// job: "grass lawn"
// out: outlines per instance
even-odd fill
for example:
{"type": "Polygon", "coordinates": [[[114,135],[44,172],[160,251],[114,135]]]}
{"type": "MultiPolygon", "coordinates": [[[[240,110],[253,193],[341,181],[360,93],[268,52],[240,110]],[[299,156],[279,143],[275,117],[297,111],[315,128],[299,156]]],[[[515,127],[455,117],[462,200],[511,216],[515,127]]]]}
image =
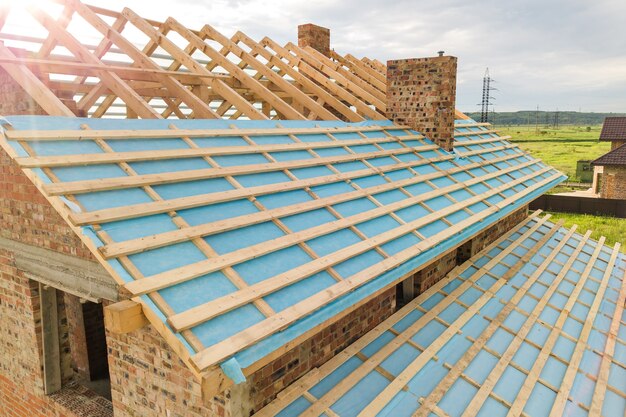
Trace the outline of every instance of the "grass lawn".
{"type": "Polygon", "coordinates": [[[575,224],[579,225],[577,231],[583,235],[588,229],[593,231],[591,238],[597,240],[602,236],[606,237],[605,245],[613,246],[617,241],[622,244],[621,252],[626,252],[626,219],[603,216],[596,216],[592,215],[564,213],[550,212],[552,216],[550,220],[556,222],[562,219],[566,220],[563,226],[569,228],[575,224]]]}
{"type": "Polygon", "coordinates": [[[610,150],[610,142],[598,142],[601,126],[587,126],[564,126],[558,129],[541,128],[537,131],[534,126],[495,126],[501,135],[511,135],[512,141],[535,157],[540,159],[569,176],[571,181],[580,181],[576,176],[576,164],[578,160],[593,160],[606,153],[610,150]]]}

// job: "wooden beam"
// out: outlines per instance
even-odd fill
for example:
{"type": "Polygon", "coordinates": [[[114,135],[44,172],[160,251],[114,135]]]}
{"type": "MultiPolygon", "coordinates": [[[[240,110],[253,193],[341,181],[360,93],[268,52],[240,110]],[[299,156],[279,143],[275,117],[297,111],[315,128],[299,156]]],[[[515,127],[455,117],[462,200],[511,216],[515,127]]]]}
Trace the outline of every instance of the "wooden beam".
{"type": "Polygon", "coordinates": [[[131,300],[126,300],[104,307],[104,319],[107,330],[115,334],[122,334],[129,333],[144,327],[150,323],[143,312],[142,304],[131,300]]]}
{"type": "Polygon", "coordinates": [[[291,64],[288,64],[281,60],[276,54],[269,51],[264,47],[250,38],[242,32],[238,31],[235,35],[236,39],[242,42],[251,49],[252,52],[260,55],[268,61],[268,65],[274,66],[291,77],[299,84],[304,91],[315,96],[324,101],[324,103],[343,115],[349,122],[357,122],[365,119],[352,110],[333,95],[329,93],[313,81],[294,69],[291,64]]]}
{"type": "Polygon", "coordinates": [[[306,62],[301,58],[293,55],[287,50],[269,38],[265,37],[261,42],[261,44],[272,49],[277,56],[288,61],[290,65],[297,67],[298,71],[305,75],[325,88],[333,95],[349,104],[354,106],[359,113],[374,120],[386,120],[385,116],[373,109],[365,102],[340,85],[334,82],[328,77],[306,62]]]}
{"type": "MultiPolygon", "coordinates": [[[[421,416],[427,415],[426,411],[430,406],[438,403],[448,389],[486,344],[490,338],[514,309],[527,292],[556,257],[560,254],[562,249],[576,230],[575,225],[567,233],[533,272],[533,273],[499,313],[453,368],[449,374],[439,384],[426,399],[424,410],[417,413],[421,416]]],[[[531,315],[522,326],[514,340],[509,346],[469,404],[465,411],[465,415],[474,415],[480,408],[506,368],[535,322],[540,313],[562,280],[567,270],[563,270],[553,282],[550,289],[544,294],[531,315]]],[[[569,258],[573,263],[579,251],[575,250],[569,258]]],[[[585,238],[579,246],[579,250],[583,249],[585,238]]]]}
{"type": "MultiPolygon", "coordinates": [[[[266,417],[277,414],[286,406],[309,389],[319,381],[327,376],[385,332],[393,330],[393,326],[416,309],[420,303],[427,299],[455,279],[471,265],[470,260],[462,265],[456,267],[445,277],[382,323],[332,358],[319,368],[302,377],[300,381],[287,388],[280,397],[258,413],[258,417],[266,417]]],[[[356,371],[361,375],[367,374],[365,367],[372,369],[406,341],[408,342],[413,335],[427,324],[430,317],[436,317],[436,311],[430,311],[420,318],[401,334],[394,333],[396,338],[384,347],[384,351],[371,358],[369,363],[361,365],[356,371]]],[[[484,249],[485,254],[502,244],[523,227],[531,224],[540,212],[536,212],[484,249]]],[[[435,307],[439,312],[455,301],[457,296],[472,284],[471,276],[461,289],[457,289],[442,301],[440,306],[435,307]]],[[[354,374],[344,379],[340,388],[335,385],[333,398],[348,390],[360,381],[354,374]]],[[[529,236],[547,220],[549,215],[538,221],[525,232],[524,236],[529,236]]],[[[478,279],[480,274],[474,272],[473,276],[474,280],[478,279]]],[[[318,409],[325,409],[331,400],[318,409]]],[[[502,259],[506,254],[497,257],[502,259]]],[[[495,260],[489,265],[495,265],[495,260]]]]}
{"type": "Polygon", "coordinates": [[[614,356],[616,344],[624,310],[626,303],[626,270],[622,278],[622,282],[615,309],[602,355],[602,359],[598,373],[589,412],[589,416],[601,416],[608,382],[610,374],[610,366],[614,356]]]}
{"type": "MultiPolygon", "coordinates": [[[[79,14],[98,31],[108,38],[122,50],[140,67],[157,71],[161,70],[160,66],[150,59],[141,51],[125,38],[118,32],[107,24],[93,11],[77,0],[68,0],[79,14]]],[[[169,91],[175,94],[186,104],[193,110],[196,117],[203,118],[220,118],[209,106],[172,76],[157,73],[157,77],[169,91]]]]}
{"type": "MultiPolygon", "coordinates": [[[[588,340],[600,305],[604,300],[604,295],[613,272],[619,254],[621,243],[616,243],[614,247],[600,285],[596,292],[595,298],[587,316],[581,333],[578,338],[574,352],[570,360],[566,371],[563,377],[562,383],[550,413],[551,417],[563,416],[564,409],[585,351],[589,347],[588,340]]],[[[590,260],[581,277],[580,280],[584,282],[583,277],[587,278],[595,263],[590,260]]],[[[557,321],[551,333],[560,333],[563,324],[557,321]]],[[[604,243],[604,238],[600,238],[598,245],[601,247],[604,243]]],[[[619,303],[615,313],[619,313],[619,303]]],[[[570,311],[566,306],[564,310],[570,311]]]]}
{"type": "MultiPolygon", "coordinates": [[[[57,116],[75,117],[74,113],[26,66],[22,65],[5,63],[0,63],[0,65],[32,98],[48,115],[57,116]]],[[[17,58],[4,44],[0,43],[0,56],[15,62],[20,62],[17,58]]]]}
{"type": "MultiPolygon", "coordinates": [[[[351,180],[375,174],[383,174],[387,172],[405,168],[413,168],[435,162],[441,162],[451,160],[450,155],[445,157],[406,162],[381,166],[342,173],[285,182],[205,194],[184,197],[107,209],[96,210],[91,212],[73,213],[70,217],[75,225],[80,225],[104,223],[155,214],[192,208],[263,195],[280,192],[303,189],[309,187],[343,181],[351,180]]],[[[491,160],[490,163],[504,162],[518,157],[516,154],[491,160]]],[[[454,171],[481,167],[480,163],[474,163],[455,169],[454,171]]]]}
{"type": "MultiPolygon", "coordinates": [[[[294,101],[309,109],[314,114],[323,120],[338,120],[334,115],[307,95],[297,87],[287,81],[279,74],[242,49],[234,42],[224,36],[209,25],[205,25],[201,31],[202,35],[220,43],[226,50],[226,55],[230,51],[248,65],[277,86],[290,95],[294,101]]],[[[263,101],[274,107],[273,102],[263,101]]]]}
{"type": "Polygon", "coordinates": [[[40,283],[39,288],[41,319],[43,354],[43,371],[44,391],[47,396],[61,390],[62,379],[61,370],[60,347],[58,323],[57,298],[56,288],[48,287],[40,283]]]}
{"type": "MultiPolygon", "coordinates": [[[[125,8],[122,13],[131,23],[149,37],[155,45],[159,46],[169,53],[175,59],[190,70],[202,74],[212,74],[207,69],[184,51],[162,33],[158,31],[144,19],[128,8],[125,8]]],[[[243,97],[234,91],[220,79],[208,78],[201,78],[202,83],[212,89],[233,104],[251,119],[262,120],[267,119],[264,115],[243,97]]],[[[167,22],[168,28],[173,22],[167,22]]]]}
{"type": "MultiPolygon", "coordinates": [[[[521,198],[559,178],[561,174],[555,174],[539,182],[510,198],[505,199],[485,210],[460,222],[453,228],[447,229],[433,236],[370,267],[365,269],[345,280],[331,286],[321,293],[316,294],[224,340],[198,353],[192,357],[199,369],[205,369],[224,360],[243,349],[264,339],[274,333],[288,326],[295,321],[302,318],[329,303],[365,284],[375,277],[395,267],[399,263],[415,256],[433,245],[435,241],[439,241],[446,238],[500,210],[521,198]]],[[[506,186],[512,186],[518,181],[513,181],[506,186]]]]}
{"type": "Polygon", "coordinates": [[[45,184],[45,192],[50,195],[70,195],[110,190],[189,181],[222,177],[232,175],[240,175],[279,171],[286,169],[302,168],[325,165],[331,163],[350,162],[363,159],[367,159],[385,156],[400,155],[415,152],[411,147],[394,149],[356,154],[314,158],[310,159],[259,164],[189,170],[162,174],[150,174],[118,177],[103,179],[74,181],[62,183],[45,184]]]}
{"type": "MultiPolygon", "coordinates": [[[[266,152],[275,152],[294,151],[314,149],[386,143],[396,143],[411,140],[424,139],[423,135],[405,135],[407,136],[393,137],[387,136],[379,138],[353,139],[331,142],[327,141],[262,145],[246,145],[188,149],[138,151],[99,153],[72,155],[31,157],[20,157],[16,161],[21,167],[30,168],[80,166],[124,162],[150,161],[189,158],[204,156],[258,154],[266,152]]],[[[435,145],[424,145],[416,150],[422,151],[440,149],[435,145]]]]}
{"type": "Polygon", "coordinates": [[[368,132],[388,130],[409,129],[409,127],[400,125],[386,126],[362,126],[299,128],[270,128],[258,129],[254,128],[224,129],[187,129],[169,130],[165,129],[119,130],[17,130],[6,132],[7,140],[35,141],[58,140],[92,140],[97,139],[116,140],[138,139],[142,138],[157,139],[187,137],[191,138],[208,137],[235,137],[243,135],[247,135],[252,137],[261,136],[287,135],[326,134],[361,132],[368,132]]]}
{"type": "MultiPolygon", "coordinates": [[[[64,28],[57,22],[47,14],[40,9],[31,6],[27,8],[35,18],[73,54],[82,61],[93,64],[102,65],[100,59],[95,56],[64,28]]],[[[108,88],[112,91],[138,114],[141,118],[160,118],[160,115],[140,96],[133,90],[118,76],[105,71],[98,71],[98,76],[108,88]]]]}

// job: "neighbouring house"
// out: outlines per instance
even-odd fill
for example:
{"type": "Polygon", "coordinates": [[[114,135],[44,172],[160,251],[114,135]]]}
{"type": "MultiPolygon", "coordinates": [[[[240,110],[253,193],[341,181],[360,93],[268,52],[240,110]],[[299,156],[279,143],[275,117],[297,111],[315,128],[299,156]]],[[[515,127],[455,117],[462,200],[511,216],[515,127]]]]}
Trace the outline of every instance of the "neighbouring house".
{"type": "Polygon", "coordinates": [[[597,177],[595,190],[599,193],[602,198],[626,200],[626,143],[614,149],[602,156],[592,162],[597,177]]]}
{"type": "Polygon", "coordinates": [[[0,415],[9,417],[158,416],[472,416],[623,415],[626,410],[626,323],[624,319],[626,254],[583,231],[550,222],[550,215],[528,212],[528,203],[566,179],[564,175],[519,149],[485,123],[477,123],[455,109],[457,59],[449,56],[380,62],[336,53],[330,46],[330,30],[311,24],[299,26],[298,44],[280,45],[267,37],[258,42],[239,32],[228,38],[210,26],[190,30],[172,17],[161,23],[143,18],[128,8],[119,13],[83,4],[78,0],[65,0],[27,11],[34,21],[28,34],[10,22],[16,11],[5,11],[0,48],[0,311],[0,415]]]}
{"type": "Polygon", "coordinates": [[[592,190],[602,198],[615,199],[626,199],[626,147],[626,117],[606,117],[602,129],[599,140],[611,142],[611,149],[608,153],[593,161],[594,173],[592,190]]]}

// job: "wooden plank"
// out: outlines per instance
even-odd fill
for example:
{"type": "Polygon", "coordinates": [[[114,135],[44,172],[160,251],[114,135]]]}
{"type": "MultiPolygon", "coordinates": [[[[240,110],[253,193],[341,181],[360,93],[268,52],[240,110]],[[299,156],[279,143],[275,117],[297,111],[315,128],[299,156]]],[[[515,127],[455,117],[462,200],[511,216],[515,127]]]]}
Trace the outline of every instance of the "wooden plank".
{"type": "Polygon", "coordinates": [[[105,179],[86,180],[61,183],[48,184],[44,186],[45,192],[51,195],[69,195],[111,190],[172,183],[239,175],[252,174],[298,168],[310,167],[343,162],[347,162],[393,155],[404,154],[415,152],[411,147],[364,153],[315,158],[311,159],[259,164],[199,169],[184,171],[109,178],[105,179]]]}
{"type": "MultiPolygon", "coordinates": [[[[96,57],[65,29],[47,14],[40,9],[33,7],[28,8],[30,13],[74,55],[82,61],[93,64],[102,65],[101,61],[96,57]]],[[[160,116],[146,101],[133,90],[118,76],[105,71],[98,71],[98,76],[107,87],[112,91],[130,107],[142,118],[160,118],[160,116]]]]}
{"type": "MultiPolygon", "coordinates": [[[[48,115],[59,116],[75,117],[74,113],[29,69],[24,65],[18,65],[4,63],[0,63],[0,65],[28,94],[48,115]]],[[[4,44],[0,43],[0,56],[13,60],[18,61],[15,56],[4,44]]]]}
{"type": "Polygon", "coordinates": [[[43,373],[44,391],[47,396],[60,390],[62,386],[59,332],[58,325],[57,296],[57,289],[39,284],[39,291],[41,315],[43,359],[43,373]]]}
{"type": "MultiPolygon", "coordinates": [[[[321,119],[324,120],[338,120],[334,115],[307,95],[297,87],[284,79],[284,78],[238,46],[235,42],[231,41],[209,25],[205,24],[201,31],[201,35],[209,37],[223,45],[229,51],[234,54],[245,63],[262,75],[291,96],[295,102],[299,103],[321,119]]],[[[273,103],[265,101],[268,103],[273,107],[273,103]]]]}
{"type": "MultiPolygon", "coordinates": [[[[149,58],[129,41],[113,28],[106,24],[97,14],[77,0],[68,0],[67,4],[71,4],[74,9],[93,27],[105,36],[111,40],[134,61],[134,63],[142,68],[160,71],[161,67],[149,58]]],[[[157,78],[170,92],[175,94],[186,104],[192,109],[197,118],[219,118],[219,116],[203,101],[172,76],[157,73],[157,78]]]]}
{"type": "Polygon", "coordinates": [[[238,31],[233,38],[242,42],[251,49],[252,52],[260,55],[268,61],[268,65],[274,66],[292,78],[299,84],[306,93],[312,94],[323,100],[326,105],[330,106],[345,117],[349,122],[357,122],[365,119],[353,111],[334,96],[306,77],[296,70],[289,64],[282,61],[276,54],[272,53],[250,38],[242,32],[238,31]]]}
{"type": "MultiPolygon", "coordinates": [[[[454,137],[455,137],[478,136],[488,134],[497,134],[498,132],[497,130],[493,130],[485,129],[483,130],[476,131],[462,132],[455,132],[454,137]]],[[[455,130],[459,128],[455,126],[455,130]]],[[[469,125],[467,126],[471,126],[473,125],[469,125]]],[[[464,142],[459,142],[462,143],[464,142]]]]}
{"type": "Polygon", "coordinates": [[[601,416],[610,373],[610,366],[612,362],[619,331],[624,310],[626,302],[626,273],[625,271],[622,281],[621,289],[618,297],[615,311],[612,318],[604,349],[595,387],[589,411],[589,416],[601,416]]]}
{"type": "MultiPolygon", "coordinates": [[[[555,417],[562,416],[581,361],[586,347],[588,346],[587,342],[593,326],[598,310],[603,299],[617,259],[619,255],[620,243],[616,243],[614,247],[601,283],[597,291],[592,305],[587,316],[582,330],[580,334],[568,366],[563,378],[561,386],[551,409],[550,416],[555,417]]],[[[582,275],[588,276],[594,263],[591,259],[582,275]]],[[[558,334],[563,323],[557,322],[552,331],[558,334]]],[[[597,414],[601,416],[601,408],[597,414]]],[[[615,313],[619,312],[619,305],[615,313]]],[[[624,304],[622,300],[622,309],[624,304]]],[[[615,315],[614,319],[619,316],[615,315]]]]}
{"type": "Polygon", "coordinates": [[[325,88],[332,94],[341,99],[354,106],[359,113],[373,120],[387,120],[384,115],[371,108],[362,100],[354,95],[346,89],[330,80],[328,77],[300,58],[293,55],[287,49],[282,47],[269,38],[265,37],[261,42],[261,44],[272,49],[281,59],[285,59],[292,65],[297,66],[299,72],[305,75],[325,88]]]}
{"type": "Polygon", "coordinates": [[[199,51],[206,55],[213,62],[218,64],[238,80],[245,86],[268,102],[287,119],[302,120],[307,119],[286,102],[278,97],[272,92],[231,61],[210,46],[198,36],[170,16],[166,22],[172,30],[176,32],[199,51]]]}
{"type": "Polygon", "coordinates": [[[31,279],[94,302],[98,302],[102,299],[117,301],[118,295],[118,286],[110,275],[100,264],[40,247],[30,245],[17,241],[0,237],[0,249],[6,249],[15,253],[15,265],[31,279]]]}
{"type": "MultiPolygon", "coordinates": [[[[371,366],[383,361],[396,350],[406,341],[410,339],[427,324],[433,320],[450,305],[454,303],[475,281],[481,277],[483,272],[490,268],[514,249],[512,244],[488,262],[484,267],[480,268],[464,281],[446,297],[430,309],[392,341],[382,348],[375,354],[376,360],[363,364],[320,399],[318,403],[312,405],[303,415],[308,416],[317,415],[322,409],[331,405],[356,384],[371,371],[371,366]]],[[[387,385],[379,395],[367,406],[361,411],[361,415],[375,415],[387,403],[381,399],[391,400],[394,395],[388,395],[387,390],[399,391],[408,381],[406,376],[414,377],[414,373],[408,371],[409,367],[422,367],[417,363],[422,364],[434,358],[435,353],[462,327],[463,323],[472,318],[472,310],[469,309],[451,325],[446,325],[447,329],[432,343],[421,352],[418,356],[392,383],[387,385]]],[[[477,310],[489,300],[494,294],[498,286],[502,286],[507,281],[501,279],[493,291],[485,292],[470,308],[477,310]]],[[[523,234],[521,238],[526,238],[533,234],[547,219],[543,218],[523,234]]],[[[429,291],[429,296],[433,294],[429,291]]]]}
{"type": "MultiPolygon", "coordinates": [[[[605,238],[601,237],[597,244],[593,254],[576,286],[572,291],[555,324],[546,341],[543,343],[542,348],[521,388],[516,397],[509,411],[508,416],[516,416],[523,410],[533,390],[541,372],[561,332],[563,326],[580,293],[603,246],[605,238]]],[[[593,317],[589,321],[593,322],[593,317]]]]}
{"type": "MultiPolygon", "coordinates": [[[[359,413],[360,417],[376,415],[381,410],[394,398],[399,391],[399,387],[411,380],[452,337],[488,302],[494,297],[498,290],[504,286],[512,276],[525,266],[527,262],[560,228],[562,222],[553,226],[533,248],[523,256],[513,265],[487,290],[457,318],[455,322],[447,329],[420,355],[414,360],[399,374],[394,382],[383,389],[369,405],[359,413]]],[[[476,281],[480,278],[495,265],[500,263],[504,258],[516,248],[516,243],[520,243],[533,235],[542,224],[538,223],[488,262],[488,264],[479,269],[472,275],[471,279],[476,281]]],[[[433,409],[432,405],[437,404],[428,400],[442,384],[443,380],[431,393],[422,406],[415,414],[426,413],[433,409]]],[[[461,292],[454,291],[446,298],[453,296],[455,300],[461,292]]],[[[463,283],[459,288],[465,287],[469,280],[463,283]]],[[[523,295],[525,291],[519,290],[517,294],[523,295]]],[[[483,255],[488,252],[482,251],[483,255]]]]}
{"type": "Polygon", "coordinates": [[[126,300],[104,307],[104,319],[107,330],[115,334],[126,334],[141,329],[149,324],[148,320],[143,312],[142,304],[136,302],[131,300],[126,300]]]}
{"type": "Polygon", "coordinates": [[[27,130],[15,130],[5,133],[9,140],[23,141],[92,140],[98,139],[115,140],[141,139],[145,138],[154,139],[164,139],[186,137],[192,138],[207,137],[235,137],[243,135],[248,135],[252,137],[259,136],[322,134],[326,134],[382,131],[388,129],[409,129],[409,127],[401,125],[385,126],[376,125],[374,126],[361,126],[300,128],[275,128],[259,129],[255,128],[243,129],[183,129],[171,130],[165,129],[143,130],[27,130]]]}
{"type": "Polygon", "coordinates": [[[454,127],[456,129],[463,128],[478,127],[482,127],[491,126],[491,124],[489,123],[458,123],[460,124],[455,124],[454,127]]]}
{"type": "MultiPolygon", "coordinates": [[[[560,271],[515,336],[496,365],[492,370],[466,409],[464,416],[476,415],[495,386],[543,310],[577,257],[590,235],[588,232],[578,246],[572,253],[568,259],[567,265],[560,271]]],[[[437,389],[436,394],[429,397],[429,404],[438,402],[443,396],[448,387],[452,384],[454,377],[467,367],[472,360],[486,344],[491,337],[517,305],[522,298],[515,295],[506,305],[475,342],[460,361],[455,366],[453,372],[444,385],[437,389]]],[[[524,290],[521,294],[523,296],[559,254],[576,230],[574,225],[559,242],[541,264],[520,288],[524,290]]]]}
{"type": "MultiPolygon", "coordinates": [[[[190,70],[202,74],[209,74],[210,72],[160,32],[155,29],[151,24],[128,8],[124,8],[122,15],[126,18],[136,27],[149,37],[154,43],[162,48],[170,54],[174,58],[190,70]]],[[[237,93],[220,79],[210,78],[201,78],[202,83],[212,89],[234,105],[251,119],[260,120],[268,119],[243,97],[237,93]]]]}
{"type": "MultiPolygon", "coordinates": [[[[145,280],[135,281],[127,284],[125,289],[135,294],[140,294],[159,289],[189,280],[208,273],[216,271],[227,265],[232,265],[282,249],[302,241],[308,240],[340,230],[370,219],[392,212],[398,208],[410,206],[425,200],[450,191],[451,190],[441,190],[432,194],[419,196],[404,200],[366,212],[357,214],[326,224],[321,225],[274,239],[271,244],[266,242],[237,250],[225,255],[207,261],[203,261],[154,275],[145,280]]],[[[430,220],[446,213],[435,213],[424,219],[418,219],[410,224],[426,224],[430,220]]],[[[231,306],[234,301],[242,301],[238,296],[227,304],[231,306]]],[[[372,240],[375,245],[381,245],[380,240],[372,240]]],[[[401,223],[403,230],[411,227],[401,223]]],[[[362,242],[362,246],[367,244],[362,242]]]]}
{"type": "MultiPolygon", "coordinates": [[[[457,266],[445,277],[419,296],[358,340],[333,357],[319,368],[314,369],[290,386],[275,400],[264,408],[257,412],[256,417],[266,417],[275,415],[313,385],[327,376],[353,356],[379,337],[383,333],[390,330],[393,326],[416,308],[419,304],[444,287],[470,266],[472,262],[468,261],[462,265],[457,266]]],[[[524,227],[530,225],[540,215],[541,211],[536,211],[483,250],[487,253],[500,245],[524,227]]],[[[547,215],[541,224],[551,216],[547,215]]]]}
{"type": "MultiPolygon", "coordinates": [[[[294,180],[289,182],[272,184],[198,195],[126,206],[81,213],[73,213],[70,217],[73,223],[77,225],[104,223],[172,211],[198,207],[251,197],[293,190],[303,189],[309,187],[354,179],[377,174],[381,174],[395,170],[420,166],[434,162],[450,160],[449,155],[443,158],[407,162],[398,164],[394,164],[337,174],[323,176],[300,180],[294,180]]],[[[479,162],[450,170],[455,173],[463,170],[481,166],[479,162]]],[[[512,159],[518,155],[513,155],[489,161],[495,163],[512,159]]]]}
{"type": "Polygon", "coordinates": [[[193,359],[200,369],[205,369],[214,364],[221,362],[235,353],[251,345],[288,326],[295,321],[311,313],[393,268],[399,263],[411,258],[430,247],[434,242],[443,240],[472,224],[503,208],[539,188],[559,178],[559,173],[541,181],[519,193],[513,198],[506,199],[475,216],[470,217],[458,223],[456,227],[443,231],[420,243],[352,276],[347,279],[328,288],[322,293],[318,293],[245,330],[194,355],[193,359]]]}
{"type": "Polygon", "coordinates": [[[472,151],[464,152],[457,152],[458,156],[463,157],[473,156],[490,152],[494,152],[506,150],[508,149],[519,148],[517,144],[512,143],[507,145],[506,145],[480,149],[472,151]]]}
{"type": "MultiPolygon", "coordinates": [[[[163,150],[137,151],[50,156],[22,157],[15,159],[21,167],[32,168],[78,166],[125,162],[149,161],[191,158],[206,156],[255,154],[267,152],[282,152],[326,148],[331,148],[382,143],[396,143],[411,140],[424,139],[423,135],[406,135],[408,136],[392,137],[387,136],[379,138],[355,139],[332,142],[325,141],[321,142],[309,142],[282,144],[258,145],[223,146],[206,148],[163,150]]],[[[425,145],[414,149],[418,151],[423,151],[439,149],[438,145],[425,145]]]]}
{"type": "MultiPolygon", "coordinates": [[[[499,136],[497,137],[477,140],[457,141],[454,142],[454,148],[462,147],[466,147],[474,145],[479,145],[483,144],[496,142],[510,140],[512,136],[499,136]]],[[[481,151],[482,150],[486,151],[491,148],[482,147],[481,151]]]]}
{"type": "Polygon", "coordinates": [[[386,105],[384,99],[373,95],[354,82],[348,79],[342,74],[333,69],[334,64],[326,57],[322,58],[314,56],[310,53],[310,50],[301,48],[290,42],[288,42],[284,48],[296,55],[299,59],[303,60],[310,66],[314,68],[326,77],[334,80],[336,84],[341,86],[367,103],[374,105],[383,115],[386,110],[386,105]]]}
{"type": "MultiPolygon", "coordinates": [[[[107,257],[116,257],[122,255],[127,255],[184,241],[194,237],[202,237],[260,223],[269,220],[296,214],[356,199],[418,183],[422,183],[425,179],[421,175],[353,191],[291,205],[287,205],[274,209],[225,219],[220,221],[196,225],[185,229],[175,230],[105,246],[102,250],[103,255],[107,257]]],[[[470,186],[490,179],[505,175],[520,168],[536,164],[536,161],[528,161],[522,165],[511,167],[505,170],[492,172],[483,176],[460,182],[420,195],[413,196],[366,212],[371,218],[410,206],[428,199],[470,186]]],[[[427,179],[433,179],[441,176],[440,172],[429,173],[427,179]]],[[[467,200],[468,205],[481,200],[482,196],[467,200]]],[[[458,204],[445,210],[451,210],[458,209],[460,205],[458,204]]],[[[550,168],[543,168],[543,172],[547,172],[550,168]]],[[[537,176],[542,172],[538,171],[537,176]]],[[[463,201],[462,206],[466,205],[463,201]]]]}

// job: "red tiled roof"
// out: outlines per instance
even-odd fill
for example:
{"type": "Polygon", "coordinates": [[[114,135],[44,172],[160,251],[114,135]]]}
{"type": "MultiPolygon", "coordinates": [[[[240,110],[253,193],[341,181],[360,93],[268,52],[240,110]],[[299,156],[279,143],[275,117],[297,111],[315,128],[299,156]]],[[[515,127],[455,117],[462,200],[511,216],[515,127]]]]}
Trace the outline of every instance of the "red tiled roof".
{"type": "Polygon", "coordinates": [[[609,165],[626,165],[626,144],[625,144],[592,161],[592,165],[606,166],[609,165]]]}
{"type": "Polygon", "coordinates": [[[622,140],[626,141],[626,117],[606,117],[603,126],[600,136],[600,141],[611,141],[622,140]]]}

